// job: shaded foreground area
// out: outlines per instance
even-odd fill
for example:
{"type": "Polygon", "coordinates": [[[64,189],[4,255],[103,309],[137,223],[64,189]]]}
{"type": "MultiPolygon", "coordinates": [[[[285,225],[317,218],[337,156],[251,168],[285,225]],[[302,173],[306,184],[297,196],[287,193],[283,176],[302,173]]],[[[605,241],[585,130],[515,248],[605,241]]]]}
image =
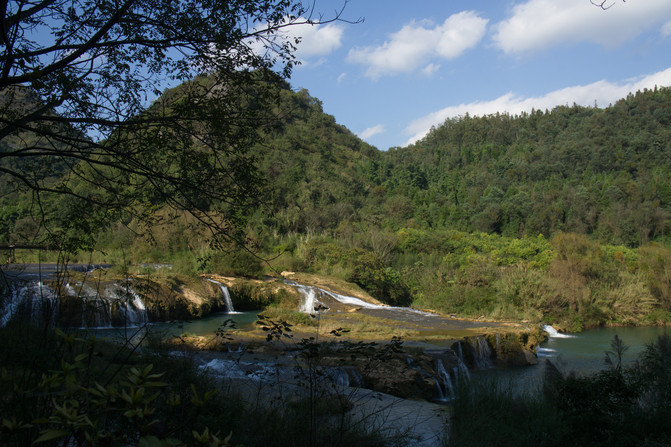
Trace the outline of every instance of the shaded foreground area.
{"type": "MultiPolygon", "coordinates": [[[[659,446],[671,443],[671,337],[661,335],[630,368],[622,365],[626,344],[614,338],[604,371],[585,377],[563,375],[548,361],[541,390],[515,391],[505,383],[463,379],[454,383],[454,397],[439,405],[416,399],[403,399],[369,389],[359,388],[352,370],[339,362],[344,356],[388,375],[401,374],[388,367],[400,357],[422,362],[421,356],[398,340],[378,345],[361,342],[326,343],[310,338],[292,343],[293,350],[277,351],[281,340],[286,338],[280,323],[267,331],[273,342],[240,352],[197,351],[182,343],[167,343],[141,331],[121,343],[99,339],[78,329],[67,333],[14,322],[0,329],[0,347],[4,363],[0,384],[0,415],[3,445],[125,445],[166,446],[182,445],[309,446],[429,446],[530,445],[537,446],[574,445],[659,446]]],[[[223,347],[229,338],[225,327],[216,335],[223,347]]]]}
{"type": "Polygon", "coordinates": [[[547,362],[542,389],[537,392],[522,393],[514,392],[512,386],[492,380],[459,389],[455,400],[450,428],[450,446],[457,446],[641,446],[668,446],[671,442],[671,337],[665,334],[649,345],[633,365],[626,368],[622,366],[622,355],[628,348],[619,337],[614,337],[610,350],[606,352],[606,368],[600,372],[587,376],[562,375],[551,362],[547,362]]]}
{"type": "Polygon", "coordinates": [[[375,446],[408,444],[402,430],[388,430],[383,434],[379,424],[370,423],[375,418],[384,419],[386,408],[379,408],[371,414],[350,414],[353,397],[318,373],[318,369],[307,364],[296,370],[298,385],[286,389],[283,397],[248,379],[243,383],[230,377],[225,378],[205,368],[197,368],[194,356],[187,351],[167,351],[165,346],[150,337],[128,340],[121,345],[82,334],[40,329],[20,324],[10,324],[0,330],[0,343],[4,364],[0,386],[0,412],[3,445],[132,445],[155,446],[204,445],[288,446],[347,445],[375,446]]]}

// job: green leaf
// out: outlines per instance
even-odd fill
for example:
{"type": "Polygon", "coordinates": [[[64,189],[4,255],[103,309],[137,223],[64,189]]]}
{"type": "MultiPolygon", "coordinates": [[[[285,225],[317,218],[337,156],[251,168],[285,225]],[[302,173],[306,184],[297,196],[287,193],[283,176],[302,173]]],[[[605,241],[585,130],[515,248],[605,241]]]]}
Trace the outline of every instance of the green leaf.
{"type": "Polygon", "coordinates": [[[39,443],[48,441],[52,440],[66,436],[69,432],[67,430],[57,429],[49,429],[41,432],[43,434],[33,442],[35,443],[39,443]]]}

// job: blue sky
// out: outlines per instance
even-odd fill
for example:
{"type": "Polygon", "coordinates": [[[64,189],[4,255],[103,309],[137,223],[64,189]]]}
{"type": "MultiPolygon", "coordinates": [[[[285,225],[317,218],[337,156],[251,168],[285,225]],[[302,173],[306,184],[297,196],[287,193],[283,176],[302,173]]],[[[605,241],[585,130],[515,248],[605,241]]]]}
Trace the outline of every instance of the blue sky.
{"type": "MultiPolygon", "coordinates": [[[[501,112],[516,113],[574,103],[604,107],[632,92],[657,85],[671,86],[671,0],[611,0],[612,7],[604,11],[585,0],[519,0],[509,1],[415,0],[350,0],[341,17],[353,21],[363,17],[363,22],[355,24],[337,22],[324,25],[290,27],[287,32],[302,39],[296,55],[303,63],[295,69],[290,82],[295,89],[305,88],[323,103],[324,111],[378,149],[406,145],[422,137],[433,126],[441,124],[446,118],[465,114],[480,115],[501,112]]],[[[341,0],[317,0],[315,8],[327,18],[343,5],[341,0]]]]}

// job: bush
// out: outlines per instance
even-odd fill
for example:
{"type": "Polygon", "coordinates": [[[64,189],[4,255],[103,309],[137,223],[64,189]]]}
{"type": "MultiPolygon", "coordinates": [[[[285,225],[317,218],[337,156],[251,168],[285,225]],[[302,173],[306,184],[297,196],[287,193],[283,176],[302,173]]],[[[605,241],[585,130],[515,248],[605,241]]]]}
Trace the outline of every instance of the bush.
{"type": "MultiPolygon", "coordinates": [[[[24,369],[15,364],[3,369],[0,384],[0,412],[4,445],[46,444],[51,445],[104,445],[117,442],[132,445],[177,445],[184,441],[198,441],[206,439],[214,446],[228,445],[227,432],[222,436],[209,432],[200,416],[216,413],[225,418],[238,410],[228,410],[225,405],[236,406],[235,402],[216,401],[216,406],[212,406],[214,391],[205,391],[200,387],[180,381],[165,380],[175,377],[154,371],[151,363],[141,366],[140,358],[123,348],[115,349],[113,345],[103,345],[94,337],[81,338],[56,330],[56,337],[48,336],[51,355],[46,357],[60,357],[60,366],[55,368],[39,363],[24,363],[24,369]]],[[[24,355],[43,357],[45,346],[32,346],[24,355]]],[[[228,429],[219,422],[218,428],[228,429]]]]}
{"type": "Polygon", "coordinates": [[[258,256],[244,249],[239,249],[232,251],[218,251],[212,255],[210,268],[211,272],[227,276],[241,276],[251,278],[262,278],[264,271],[262,261],[258,256]]]}

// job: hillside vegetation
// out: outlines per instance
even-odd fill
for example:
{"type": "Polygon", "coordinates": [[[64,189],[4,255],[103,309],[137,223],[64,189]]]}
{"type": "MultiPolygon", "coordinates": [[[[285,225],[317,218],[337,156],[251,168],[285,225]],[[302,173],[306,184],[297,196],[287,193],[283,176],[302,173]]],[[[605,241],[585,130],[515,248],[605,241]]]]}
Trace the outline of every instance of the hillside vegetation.
{"type": "MultiPolygon", "coordinates": [[[[259,203],[231,216],[241,228],[245,246],[210,246],[207,232],[194,217],[169,211],[159,196],[145,197],[136,204],[149,219],[90,211],[67,199],[52,198],[36,213],[30,194],[16,192],[3,196],[0,217],[3,243],[38,240],[57,233],[94,248],[92,253],[73,250],[70,259],[99,259],[119,265],[146,262],[170,262],[179,276],[206,273],[258,276],[287,270],[326,274],[354,282],[383,302],[438,310],[463,316],[553,322],[574,330],[598,324],[643,324],[669,322],[671,312],[671,89],[663,88],[635,93],[607,108],[568,106],[520,115],[451,118],[412,146],[381,151],[363,142],[323,111],[320,101],[303,90],[295,92],[285,82],[276,82],[270,120],[258,128],[263,139],[247,154],[255,159],[258,171],[249,173],[261,191],[259,203]]],[[[210,203],[212,213],[227,214],[226,203],[210,203]]],[[[239,102],[253,107],[253,97],[239,102]]]]}

